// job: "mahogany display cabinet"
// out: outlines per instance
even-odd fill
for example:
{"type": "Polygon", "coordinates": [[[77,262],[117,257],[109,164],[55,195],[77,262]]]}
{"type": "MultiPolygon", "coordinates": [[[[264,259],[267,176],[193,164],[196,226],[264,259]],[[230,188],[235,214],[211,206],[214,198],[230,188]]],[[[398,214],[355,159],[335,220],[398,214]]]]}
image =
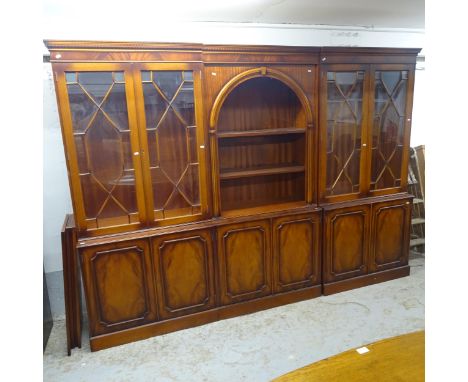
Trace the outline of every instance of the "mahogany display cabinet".
{"type": "Polygon", "coordinates": [[[80,274],[83,280],[92,351],[197,325],[408,275],[409,230],[412,196],[407,193],[407,172],[415,62],[419,49],[248,46],[74,41],[46,41],[52,63],[74,214],[68,217],[62,234],[67,318],[68,350],[81,344],[80,274]]]}

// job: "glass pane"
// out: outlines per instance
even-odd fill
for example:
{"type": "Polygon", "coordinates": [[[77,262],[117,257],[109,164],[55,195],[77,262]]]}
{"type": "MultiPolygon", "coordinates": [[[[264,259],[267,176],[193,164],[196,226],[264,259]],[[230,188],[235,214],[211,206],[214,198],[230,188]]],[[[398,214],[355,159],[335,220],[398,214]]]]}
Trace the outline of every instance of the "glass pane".
{"type": "Polygon", "coordinates": [[[363,70],[354,72],[327,72],[327,164],[326,187],[326,195],[338,195],[359,192],[361,148],[362,103],[364,74],[363,70]]]}
{"type": "Polygon", "coordinates": [[[160,90],[164,93],[166,97],[170,100],[174,97],[176,91],[183,82],[182,71],[158,71],[153,73],[153,80],[160,90]]]}
{"type": "Polygon", "coordinates": [[[199,174],[195,119],[193,80],[192,72],[186,71],[155,71],[142,73],[148,146],[150,161],[150,169],[153,187],[153,200],[156,220],[200,213],[200,205],[199,174]]]}
{"type": "Polygon", "coordinates": [[[104,227],[134,221],[138,214],[132,150],[130,140],[125,88],[123,72],[75,72],[66,74],[69,81],[67,86],[82,189],[86,219],[94,227],[104,227]],[[74,77],[76,82],[71,82],[74,77]]]}
{"type": "Polygon", "coordinates": [[[372,151],[371,180],[371,190],[381,189],[386,188],[397,187],[401,184],[401,162],[403,150],[403,144],[404,126],[406,114],[406,96],[408,73],[407,71],[376,71],[375,76],[375,98],[373,122],[372,151]]]}

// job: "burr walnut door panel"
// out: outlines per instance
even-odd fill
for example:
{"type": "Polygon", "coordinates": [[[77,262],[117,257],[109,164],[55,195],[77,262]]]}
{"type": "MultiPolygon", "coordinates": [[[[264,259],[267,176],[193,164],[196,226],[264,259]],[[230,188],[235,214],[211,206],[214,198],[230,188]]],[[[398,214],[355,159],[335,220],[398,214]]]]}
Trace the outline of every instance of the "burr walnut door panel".
{"type": "Polygon", "coordinates": [[[274,288],[275,292],[281,292],[319,284],[321,280],[320,259],[321,225],[320,214],[309,214],[284,217],[275,219],[273,223],[273,266],[274,288]]]}
{"type": "Polygon", "coordinates": [[[153,239],[154,268],[157,279],[157,285],[159,305],[159,313],[162,318],[168,318],[193,313],[211,308],[215,303],[213,260],[212,239],[209,231],[195,231],[193,232],[172,234],[153,239]]]}
{"type": "Polygon", "coordinates": [[[409,247],[409,239],[411,219],[411,199],[401,199],[396,201],[377,203],[372,206],[372,227],[370,255],[370,271],[377,271],[405,265],[408,263],[409,247]]]}
{"type": "Polygon", "coordinates": [[[369,239],[370,205],[362,205],[352,207],[342,208],[325,212],[324,219],[324,280],[328,282],[345,279],[361,275],[367,273],[367,263],[369,239]]]}
{"type": "Polygon", "coordinates": [[[97,335],[140,325],[157,319],[156,302],[148,242],[144,240],[138,240],[114,244],[107,244],[82,250],[81,255],[84,284],[86,291],[89,320],[91,335],[97,335]]]}
{"type": "Polygon", "coordinates": [[[270,225],[268,220],[229,225],[219,228],[217,232],[220,280],[221,303],[228,304],[252,299],[267,295],[271,293],[271,278],[270,274],[271,264],[270,237],[270,225]]]}

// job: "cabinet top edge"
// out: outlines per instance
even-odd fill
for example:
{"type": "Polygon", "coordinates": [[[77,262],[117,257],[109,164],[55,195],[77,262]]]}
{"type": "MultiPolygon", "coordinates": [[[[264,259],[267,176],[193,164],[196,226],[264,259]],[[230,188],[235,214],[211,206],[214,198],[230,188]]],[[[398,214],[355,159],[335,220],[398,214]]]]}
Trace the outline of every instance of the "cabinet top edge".
{"type": "Polygon", "coordinates": [[[273,52],[292,52],[337,54],[344,54],[348,53],[357,54],[404,54],[417,55],[421,50],[421,48],[402,48],[380,47],[354,47],[332,46],[303,46],[281,45],[253,45],[231,44],[174,43],[150,42],[111,41],[71,40],[44,40],[45,45],[49,51],[60,49],[75,50],[165,50],[171,51],[176,50],[180,51],[205,52],[273,52]]]}

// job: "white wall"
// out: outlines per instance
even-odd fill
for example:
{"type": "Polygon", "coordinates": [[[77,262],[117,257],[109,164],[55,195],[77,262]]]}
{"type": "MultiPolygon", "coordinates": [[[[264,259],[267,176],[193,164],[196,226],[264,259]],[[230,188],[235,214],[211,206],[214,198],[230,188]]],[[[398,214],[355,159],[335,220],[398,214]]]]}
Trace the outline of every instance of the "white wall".
{"type": "Polygon", "coordinates": [[[72,208],[70,194],[68,186],[68,181],[57,106],[51,68],[51,65],[45,63],[43,73],[43,164],[43,244],[44,266],[46,272],[52,272],[62,270],[60,233],[64,218],[66,213],[72,213],[72,208]]]}
{"type": "MultiPolygon", "coordinates": [[[[73,23],[62,24],[47,23],[44,38],[58,39],[125,40],[129,41],[190,42],[240,44],[343,46],[420,47],[424,47],[424,34],[422,30],[410,29],[402,29],[326,26],[284,25],[210,23],[173,23],[169,24],[151,23],[151,28],[143,26],[139,28],[120,28],[120,24],[115,24],[115,28],[100,29],[99,24],[86,23],[86,27],[72,29],[73,23]]],[[[44,264],[46,273],[62,270],[60,235],[61,228],[65,214],[72,211],[65,161],[50,64],[44,64],[44,187],[44,264]]],[[[425,144],[424,99],[426,88],[424,71],[418,70],[416,74],[415,94],[411,145],[425,144]]]]}

